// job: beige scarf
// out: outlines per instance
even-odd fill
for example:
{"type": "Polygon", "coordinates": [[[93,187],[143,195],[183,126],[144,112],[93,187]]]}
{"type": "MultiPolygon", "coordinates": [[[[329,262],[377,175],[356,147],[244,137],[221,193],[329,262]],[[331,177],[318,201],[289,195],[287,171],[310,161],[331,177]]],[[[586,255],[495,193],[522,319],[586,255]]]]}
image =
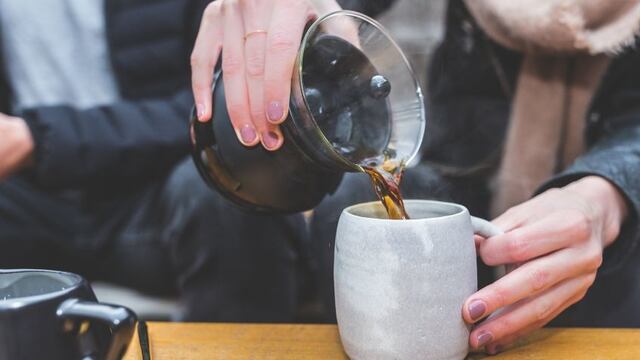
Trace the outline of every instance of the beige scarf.
{"type": "Polygon", "coordinates": [[[554,174],[570,165],[584,150],[585,120],[590,103],[610,62],[610,56],[631,44],[640,27],[640,0],[465,0],[467,6],[481,28],[494,40],[504,46],[524,53],[524,59],[522,64],[512,105],[508,132],[501,166],[498,172],[491,208],[492,215],[497,216],[512,206],[527,200],[542,183],[554,174]]]}

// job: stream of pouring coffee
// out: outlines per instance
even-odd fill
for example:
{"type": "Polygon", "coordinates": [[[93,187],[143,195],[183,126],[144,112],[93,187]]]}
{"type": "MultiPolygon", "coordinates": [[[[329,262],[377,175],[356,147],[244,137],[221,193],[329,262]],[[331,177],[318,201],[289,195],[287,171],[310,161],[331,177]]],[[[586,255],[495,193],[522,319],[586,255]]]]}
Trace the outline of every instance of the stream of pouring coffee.
{"type": "Polygon", "coordinates": [[[400,220],[410,219],[405,209],[402,196],[399,187],[402,175],[405,167],[403,162],[399,162],[396,160],[385,159],[380,165],[361,166],[371,179],[373,187],[379,199],[386,209],[389,219],[400,220]]]}

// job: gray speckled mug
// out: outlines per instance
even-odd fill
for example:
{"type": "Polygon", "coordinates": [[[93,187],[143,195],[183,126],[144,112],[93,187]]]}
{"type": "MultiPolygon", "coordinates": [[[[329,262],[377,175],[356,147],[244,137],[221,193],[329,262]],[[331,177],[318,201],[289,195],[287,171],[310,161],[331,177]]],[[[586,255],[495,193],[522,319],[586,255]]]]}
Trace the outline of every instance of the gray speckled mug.
{"type": "Polygon", "coordinates": [[[471,217],[466,208],[456,204],[423,200],[408,200],[404,203],[412,220],[389,220],[380,201],[351,206],[343,211],[337,228],[334,269],[336,310],[340,336],[347,355],[354,360],[387,359],[463,359],[468,351],[469,328],[462,319],[461,311],[465,299],[477,290],[476,254],[473,238],[474,233],[489,237],[502,232],[487,221],[471,217]]]}

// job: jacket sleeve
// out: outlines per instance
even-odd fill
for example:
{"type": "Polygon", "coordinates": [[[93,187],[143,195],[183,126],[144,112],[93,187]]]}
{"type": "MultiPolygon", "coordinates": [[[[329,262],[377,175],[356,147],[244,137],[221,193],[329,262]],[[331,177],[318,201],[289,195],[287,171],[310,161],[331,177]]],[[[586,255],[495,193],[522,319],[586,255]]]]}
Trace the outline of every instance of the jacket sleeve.
{"type": "Polygon", "coordinates": [[[48,188],[59,188],[101,186],[116,183],[129,182],[151,177],[169,169],[189,153],[188,121],[192,98],[189,90],[183,89],[170,98],[135,101],[125,101],[80,111],[67,106],[42,107],[26,110],[22,115],[32,132],[36,146],[35,151],[35,165],[31,172],[37,183],[48,188]]]}
{"type": "Polygon", "coordinates": [[[396,0],[338,0],[338,2],[342,7],[344,9],[356,11],[363,13],[372,17],[376,16],[387,10],[396,0]]]}
{"type": "Polygon", "coordinates": [[[628,205],[629,213],[626,221],[617,240],[605,250],[603,265],[600,272],[612,272],[624,266],[636,249],[640,240],[640,149],[640,113],[631,113],[624,115],[620,115],[614,119],[605,119],[607,126],[606,134],[592,146],[588,152],[582,156],[569,168],[543,185],[539,192],[554,187],[561,187],[580,178],[591,175],[596,175],[606,179],[615,186],[626,199],[628,205]]]}

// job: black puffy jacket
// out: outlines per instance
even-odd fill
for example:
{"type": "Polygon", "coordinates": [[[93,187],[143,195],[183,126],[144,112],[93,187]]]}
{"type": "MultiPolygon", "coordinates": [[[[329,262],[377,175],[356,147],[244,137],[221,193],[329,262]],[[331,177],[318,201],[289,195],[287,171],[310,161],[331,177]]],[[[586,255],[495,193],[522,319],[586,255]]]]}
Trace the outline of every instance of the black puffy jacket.
{"type": "MultiPolygon", "coordinates": [[[[80,111],[68,106],[52,106],[27,109],[20,115],[26,120],[35,140],[35,166],[29,173],[36,183],[45,188],[56,189],[81,189],[100,197],[109,197],[109,193],[125,191],[163,175],[188,154],[190,147],[188,139],[188,120],[193,101],[190,90],[189,57],[203,10],[211,0],[105,0],[106,31],[112,68],[115,74],[122,100],[116,103],[80,111]]],[[[391,0],[370,1],[364,0],[343,0],[344,7],[374,15],[389,6],[391,0]]],[[[8,113],[11,90],[4,75],[0,72],[0,112],[8,113]]]]}

